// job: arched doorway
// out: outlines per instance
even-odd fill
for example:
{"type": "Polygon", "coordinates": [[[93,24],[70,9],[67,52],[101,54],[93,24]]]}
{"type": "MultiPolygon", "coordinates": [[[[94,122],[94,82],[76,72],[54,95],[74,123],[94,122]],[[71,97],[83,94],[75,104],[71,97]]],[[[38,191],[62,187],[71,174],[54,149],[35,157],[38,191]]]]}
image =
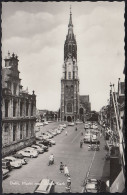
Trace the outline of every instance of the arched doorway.
{"type": "Polygon", "coordinates": [[[73,121],[72,120],[72,119],[69,115],[67,118],[68,123],[69,122],[73,121]]]}

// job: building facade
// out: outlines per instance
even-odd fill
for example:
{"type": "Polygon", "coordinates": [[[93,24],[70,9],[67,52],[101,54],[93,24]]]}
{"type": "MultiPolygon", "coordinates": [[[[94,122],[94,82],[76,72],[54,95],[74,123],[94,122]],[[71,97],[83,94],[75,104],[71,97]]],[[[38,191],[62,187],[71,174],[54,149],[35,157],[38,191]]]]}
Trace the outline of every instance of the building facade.
{"type": "Polygon", "coordinates": [[[18,61],[18,56],[13,53],[12,56],[8,52],[8,56],[4,59],[5,61],[5,65],[2,69],[2,155],[5,156],[12,153],[13,152],[25,147],[25,146],[30,145],[35,141],[35,134],[34,130],[36,121],[36,96],[33,90],[33,94],[30,95],[27,90],[23,92],[23,87],[21,84],[21,80],[19,76],[18,64],[19,60],[18,61]]]}
{"type": "Polygon", "coordinates": [[[70,13],[70,17],[68,27],[68,34],[67,34],[64,46],[64,57],[63,72],[63,76],[61,80],[61,120],[64,121],[74,121],[78,119],[79,117],[79,80],[78,75],[77,56],[77,45],[75,36],[73,32],[72,15],[71,10],[70,13]]]}

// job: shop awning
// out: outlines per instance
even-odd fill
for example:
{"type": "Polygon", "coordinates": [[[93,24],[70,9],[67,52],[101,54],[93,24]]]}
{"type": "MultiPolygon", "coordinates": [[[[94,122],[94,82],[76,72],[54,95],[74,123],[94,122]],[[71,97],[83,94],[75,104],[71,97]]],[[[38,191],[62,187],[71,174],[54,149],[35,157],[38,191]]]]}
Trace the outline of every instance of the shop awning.
{"type": "Polygon", "coordinates": [[[110,192],[113,193],[117,192],[122,193],[125,189],[125,178],[123,172],[123,170],[121,170],[121,171],[115,180],[110,188],[110,192]]]}

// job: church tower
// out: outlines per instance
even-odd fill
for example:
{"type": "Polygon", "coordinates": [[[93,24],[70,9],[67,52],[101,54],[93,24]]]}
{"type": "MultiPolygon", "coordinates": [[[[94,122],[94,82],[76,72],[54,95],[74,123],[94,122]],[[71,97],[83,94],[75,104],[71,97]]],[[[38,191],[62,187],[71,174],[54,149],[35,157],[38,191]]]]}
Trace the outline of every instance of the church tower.
{"type": "Polygon", "coordinates": [[[69,122],[77,120],[79,117],[79,80],[78,75],[77,56],[77,45],[74,33],[73,32],[73,27],[72,18],[71,7],[70,9],[70,17],[68,27],[68,32],[64,45],[64,58],[63,71],[63,75],[61,81],[61,120],[63,121],[67,121],[69,122]]]}

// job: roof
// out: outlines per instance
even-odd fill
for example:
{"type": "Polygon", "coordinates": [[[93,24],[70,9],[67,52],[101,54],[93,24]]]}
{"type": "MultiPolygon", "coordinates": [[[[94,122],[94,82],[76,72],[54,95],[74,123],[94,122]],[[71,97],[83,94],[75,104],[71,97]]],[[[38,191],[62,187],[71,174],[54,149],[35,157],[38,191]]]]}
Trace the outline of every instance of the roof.
{"type": "Polygon", "coordinates": [[[48,191],[52,185],[53,183],[53,181],[49,179],[42,179],[39,185],[39,186],[35,191],[35,192],[42,193],[49,193],[49,191],[48,191]]]}

